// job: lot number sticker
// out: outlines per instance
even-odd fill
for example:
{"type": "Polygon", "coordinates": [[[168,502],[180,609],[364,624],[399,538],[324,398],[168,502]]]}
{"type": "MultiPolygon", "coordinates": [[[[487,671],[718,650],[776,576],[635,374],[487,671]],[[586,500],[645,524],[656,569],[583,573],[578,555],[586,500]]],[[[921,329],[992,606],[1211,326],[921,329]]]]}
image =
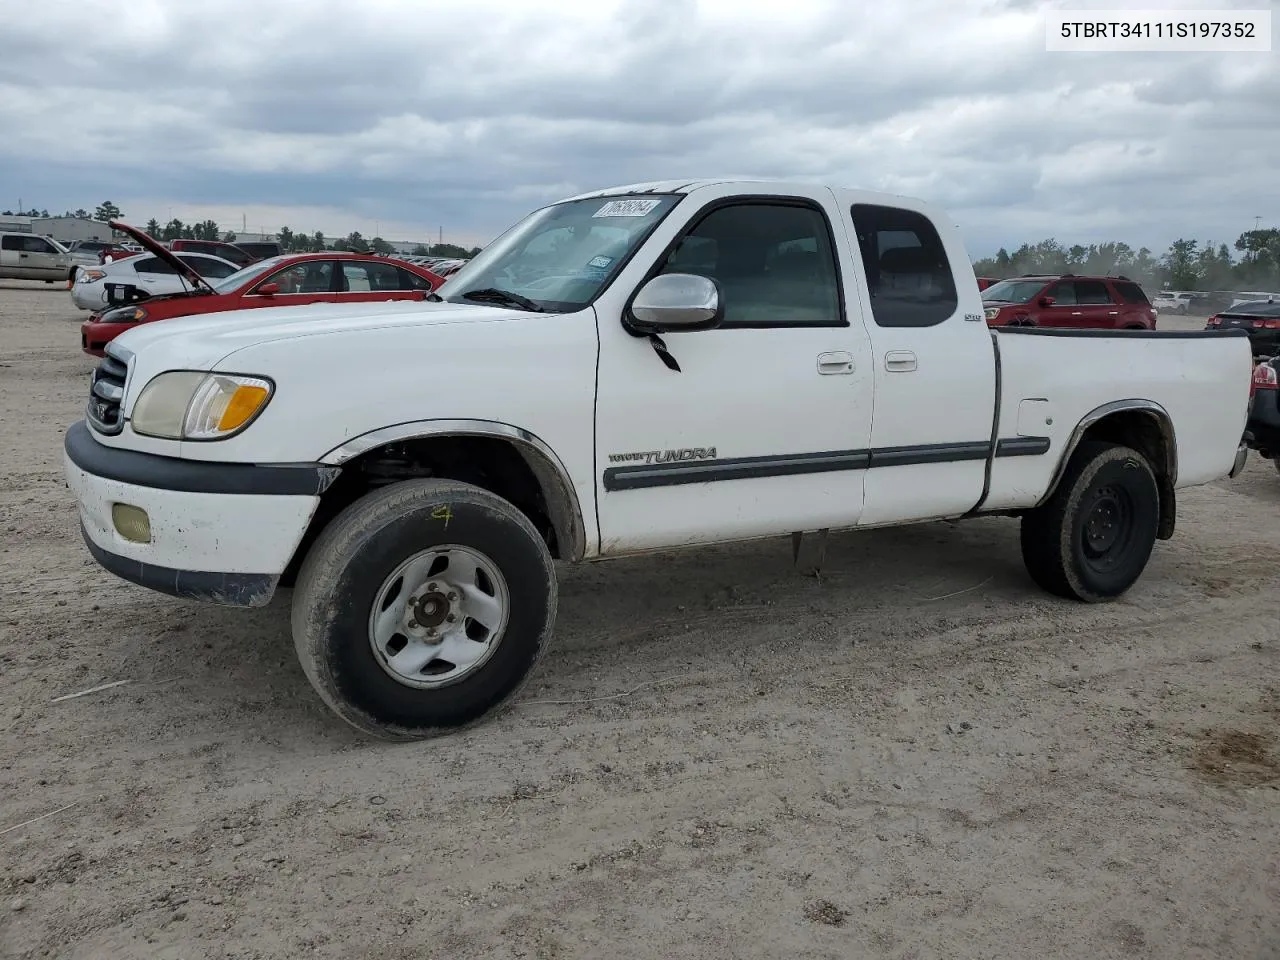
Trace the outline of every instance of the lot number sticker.
{"type": "Polygon", "coordinates": [[[605,203],[593,214],[593,218],[610,217],[644,217],[651,213],[660,203],[660,199],[648,198],[640,199],[613,200],[605,203]]]}

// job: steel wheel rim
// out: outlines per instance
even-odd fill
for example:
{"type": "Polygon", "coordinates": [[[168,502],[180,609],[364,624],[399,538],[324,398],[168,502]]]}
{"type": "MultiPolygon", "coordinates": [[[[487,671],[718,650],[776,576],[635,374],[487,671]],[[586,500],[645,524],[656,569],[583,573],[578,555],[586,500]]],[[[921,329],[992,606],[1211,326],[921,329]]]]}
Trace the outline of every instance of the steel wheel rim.
{"type": "Polygon", "coordinates": [[[421,551],[398,565],[375,592],[369,619],[369,638],[372,651],[381,668],[396,682],[417,689],[432,689],[454,684],[477,672],[492,656],[502,641],[510,615],[510,593],[503,575],[490,558],[471,547],[449,544],[421,551]]]}
{"type": "Polygon", "coordinates": [[[1101,572],[1108,572],[1125,556],[1132,541],[1135,515],[1133,499],[1123,487],[1108,485],[1095,491],[1081,526],[1082,549],[1085,561],[1094,569],[1101,572]]]}

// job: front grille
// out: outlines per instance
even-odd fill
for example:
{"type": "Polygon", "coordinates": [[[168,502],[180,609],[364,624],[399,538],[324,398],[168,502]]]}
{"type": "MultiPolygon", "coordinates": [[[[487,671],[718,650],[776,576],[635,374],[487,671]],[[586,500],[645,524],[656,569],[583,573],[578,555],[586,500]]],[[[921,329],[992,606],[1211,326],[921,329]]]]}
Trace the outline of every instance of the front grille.
{"type": "Polygon", "coordinates": [[[109,434],[119,433],[123,427],[122,412],[122,403],[128,371],[127,363],[109,355],[104,357],[92,375],[90,396],[86,409],[86,415],[90,425],[100,433],[109,434]]]}

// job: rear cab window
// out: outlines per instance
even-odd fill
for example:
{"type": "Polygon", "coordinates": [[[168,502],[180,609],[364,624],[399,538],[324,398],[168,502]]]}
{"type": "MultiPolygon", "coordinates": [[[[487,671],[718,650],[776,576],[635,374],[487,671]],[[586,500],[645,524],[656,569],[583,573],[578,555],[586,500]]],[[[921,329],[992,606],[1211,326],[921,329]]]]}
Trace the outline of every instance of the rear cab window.
{"type": "Polygon", "coordinates": [[[925,215],[915,211],[883,205],[853,204],[851,212],[867,281],[873,319],[880,327],[926,327],[940,324],[956,314],[959,303],[953,271],[937,229],[925,215]]]}

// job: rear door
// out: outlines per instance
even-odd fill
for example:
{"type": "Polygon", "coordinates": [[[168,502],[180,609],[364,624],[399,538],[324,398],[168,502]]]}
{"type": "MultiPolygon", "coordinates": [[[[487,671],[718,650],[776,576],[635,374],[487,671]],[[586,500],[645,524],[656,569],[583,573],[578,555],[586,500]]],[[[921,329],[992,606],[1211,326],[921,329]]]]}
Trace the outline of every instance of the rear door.
{"type": "MultiPolygon", "coordinates": [[[[190,287],[178,275],[176,270],[170,263],[153,256],[142,256],[122,269],[127,270],[130,265],[136,277],[138,286],[152,297],[182,292],[190,287]]],[[[127,276],[107,276],[107,282],[127,282],[127,276]]]]}
{"type": "Polygon", "coordinates": [[[859,248],[872,351],[875,398],[862,525],[874,525],[963,514],[976,505],[982,495],[995,401],[994,349],[976,283],[956,284],[957,270],[971,275],[968,256],[956,233],[947,230],[945,241],[925,211],[856,201],[846,211],[859,248]]]}
{"type": "Polygon", "coordinates": [[[1079,279],[1074,281],[1076,306],[1082,326],[1087,328],[1102,329],[1112,329],[1120,326],[1120,306],[1112,296],[1107,284],[1100,280],[1085,280],[1079,279]]]}
{"type": "Polygon", "coordinates": [[[413,299],[420,299],[424,293],[409,280],[409,274],[392,263],[383,261],[341,261],[340,292],[338,299],[342,302],[362,302],[413,299]]]}

